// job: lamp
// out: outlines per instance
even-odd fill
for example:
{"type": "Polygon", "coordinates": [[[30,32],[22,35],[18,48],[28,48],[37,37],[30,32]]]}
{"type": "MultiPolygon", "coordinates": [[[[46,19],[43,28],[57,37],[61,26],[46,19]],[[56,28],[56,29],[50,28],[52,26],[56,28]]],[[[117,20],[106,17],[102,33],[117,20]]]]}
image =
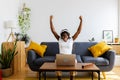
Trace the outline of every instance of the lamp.
{"type": "Polygon", "coordinates": [[[13,29],[15,29],[15,27],[13,23],[14,22],[10,20],[5,22],[5,26],[6,28],[10,28],[11,30],[11,31],[7,39],[7,43],[10,38],[11,36],[13,42],[15,39],[13,32],[13,29]]]}

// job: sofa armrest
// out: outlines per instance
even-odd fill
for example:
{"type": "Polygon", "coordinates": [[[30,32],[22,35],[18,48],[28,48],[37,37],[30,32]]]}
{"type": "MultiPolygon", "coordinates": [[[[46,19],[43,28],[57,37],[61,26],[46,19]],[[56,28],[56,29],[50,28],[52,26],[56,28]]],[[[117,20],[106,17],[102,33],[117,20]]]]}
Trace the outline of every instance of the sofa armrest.
{"type": "Polygon", "coordinates": [[[34,61],[37,57],[37,55],[34,50],[29,50],[28,53],[27,58],[27,62],[30,68],[30,69],[34,71],[34,67],[33,67],[34,65],[34,61]]]}
{"type": "Polygon", "coordinates": [[[109,65],[111,69],[113,68],[115,61],[115,55],[117,53],[113,50],[109,50],[102,56],[105,58],[109,60],[109,65]]]}

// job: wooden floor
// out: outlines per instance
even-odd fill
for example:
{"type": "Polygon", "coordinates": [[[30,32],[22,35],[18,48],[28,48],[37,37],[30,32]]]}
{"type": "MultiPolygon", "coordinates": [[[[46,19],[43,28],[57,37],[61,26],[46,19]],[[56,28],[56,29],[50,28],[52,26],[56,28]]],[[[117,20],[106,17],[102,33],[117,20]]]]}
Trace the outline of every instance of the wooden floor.
{"type": "MultiPolygon", "coordinates": [[[[2,78],[2,80],[29,80],[29,79],[25,79],[28,77],[29,77],[33,78],[33,79],[30,80],[35,80],[37,79],[37,80],[38,80],[38,74],[37,72],[34,72],[29,69],[27,65],[24,70],[20,72],[16,72],[18,73],[12,75],[12,76],[6,78],[2,78]],[[37,78],[35,79],[34,78],[37,78]]],[[[116,74],[118,75],[116,76],[119,76],[118,78],[119,78],[119,79],[116,79],[115,77],[115,80],[120,80],[120,73],[120,66],[115,66],[112,71],[108,72],[106,72],[106,74],[110,74],[108,73],[113,72],[116,74]]],[[[113,76],[112,75],[114,76],[115,75],[111,73],[111,75],[109,76],[113,76]]],[[[109,79],[109,80],[113,80],[114,79],[109,79]]],[[[108,79],[104,79],[105,80],[106,80],[108,79]]],[[[102,77],[102,75],[100,76],[102,77]]],[[[110,75],[106,75],[108,76],[110,75]]],[[[56,80],[57,80],[57,79],[56,78],[56,80]]],[[[86,80],[86,79],[85,78],[85,80],[86,80]]],[[[103,79],[102,79],[102,80],[103,80],[103,79]]]]}

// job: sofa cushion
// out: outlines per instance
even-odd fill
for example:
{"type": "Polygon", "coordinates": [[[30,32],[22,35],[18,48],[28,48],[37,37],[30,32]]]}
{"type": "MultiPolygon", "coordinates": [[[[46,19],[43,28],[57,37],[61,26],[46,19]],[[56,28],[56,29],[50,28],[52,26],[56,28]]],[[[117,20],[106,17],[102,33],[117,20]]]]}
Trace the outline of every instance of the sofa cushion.
{"type": "Polygon", "coordinates": [[[26,51],[30,50],[34,50],[39,56],[43,57],[47,47],[47,45],[40,45],[37,43],[33,41],[32,40],[28,48],[26,48],[26,51]]]}
{"type": "Polygon", "coordinates": [[[98,43],[97,44],[92,46],[88,48],[90,50],[94,57],[97,57],[102,55],[107,51],[111,49],[112,47],[106,44],[107,43],[103,41],[98,43]]]}
{"type": "Polygon", "coordinates": [[[47,45],[47,48],[44,54],[44,56],[56,56],[57,53],[58,55],[59,51],[59,47],[58,42],[42,42],[41,45],[47,45]]]}
{"type": "Polygon", "coordinates": [[[80,55],[76,55],[76,59],[78,63],[82,63],[81,56],[80,55]]]}
{"type": "Polygon", "coordinates": [[[74,42],[73,47],[73,51],[71,52],[77,55],[84,56],[92,56],[91,52],[88,50],[88,47],[92,46],[98,43],[96,42],[74,42]]]}
{"type": "Polygon", "coordinates": [[[34,64],[38,66],[40,66],[45,62],[55,62],[55,58],[57,57],[54,56],[43,56],[45,57],[37,58],[38,59],[34,60],[34,64]]]}
{"type": "Polygon", "coordinates": [[[101,57],[93,58],[95,57],[89,56],[83,56],[82,58],[84,63],[93,63],[97,65],[98,66],[109,65],[109,63],[108,59],[101,57]]]}

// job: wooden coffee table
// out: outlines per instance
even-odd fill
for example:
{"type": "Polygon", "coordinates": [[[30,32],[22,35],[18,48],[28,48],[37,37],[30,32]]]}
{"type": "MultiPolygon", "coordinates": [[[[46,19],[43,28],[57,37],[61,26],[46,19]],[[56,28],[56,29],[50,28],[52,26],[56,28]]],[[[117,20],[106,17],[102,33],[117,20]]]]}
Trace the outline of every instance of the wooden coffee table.
{"type": "Polygon", "coordinates": [[[41,80],[41,73],[44,72],[45,72],[44,79],[45,80],[46,80],[46,72],[55,71],[73,71],[86,72],[92,72],[92,80],[93,80],[93,72],[97,72],[98,74],[98,80],[100,80],[100,70],[95,64],[91,63],[76,63],[75,66],[57,66],[56,63],[53,63],[47,62],[43,64],[39,69],[39,80],[41,80]]]}

